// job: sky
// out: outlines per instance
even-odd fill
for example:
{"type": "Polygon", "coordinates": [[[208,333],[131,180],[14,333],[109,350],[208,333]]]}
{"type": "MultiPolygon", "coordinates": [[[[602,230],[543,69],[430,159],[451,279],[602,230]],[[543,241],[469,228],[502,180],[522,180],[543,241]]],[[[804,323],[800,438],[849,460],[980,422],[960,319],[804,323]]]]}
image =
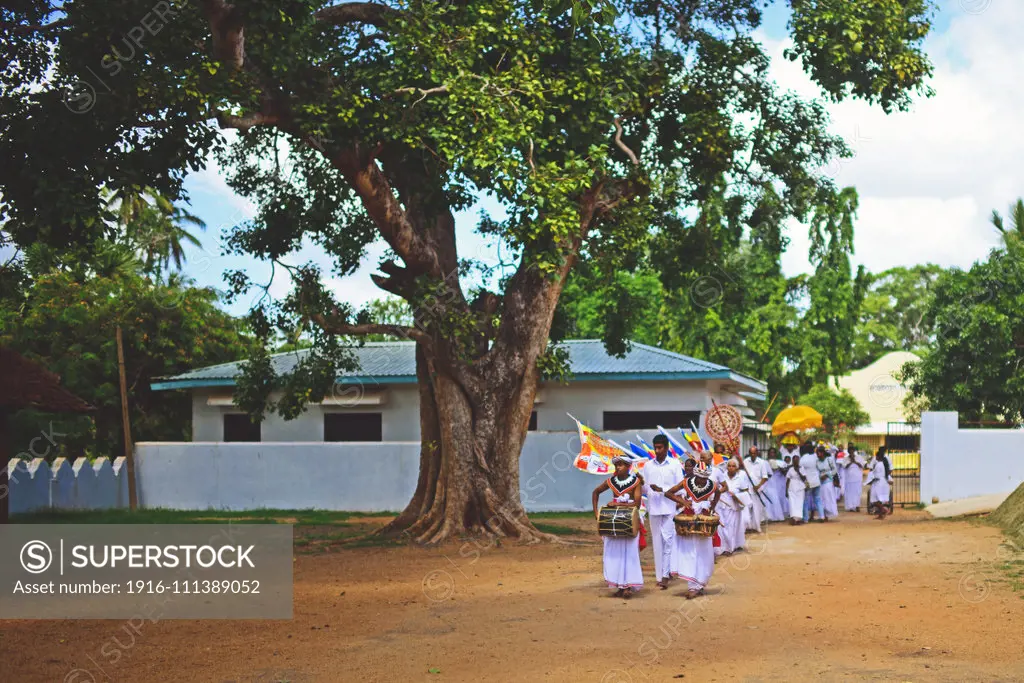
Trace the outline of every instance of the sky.
{"type": "MultiPolygon", "coordinates": [[[[933,98],[917,100],[910,112],[885,115],[881,108],[854,101],[827,105],[832,119],[831,131],[844,137],[854,152],[853,158],[833,163],[824,170],[842,187],[856,186],[861,201],[855,226],[853,263],[876,273],[895,266],[927,263],[968,268],[999,243],[998,233],[988,220],[993,208],[1003,213],[1024,191],[1024,129],[1017,120],[1024,107],[1024,89],[1017,85],[1017,75],[1024,72],[1024,48],[1019,46],[1019,27],[1024,25],[1024,3],[1019,0],[942,0],[925,48],[934,66],[933,98]]],[[[254,280],[267,282],[271,267],[252,258],[221,256],[221,238],[232,225],[253,215],[253,206],[230,191],[217,167],[213,165],[186,180],[192,211],[208,224],[200,249],[190,248],[185,272],[203,286],[223,287],[222,273],[227,269],[245,268],[254,280]]],[[[772,57],[772,74],[779,86],[807,98],[820,97],[820,91],[795,63],[781,59],[788,41],[785,10],[771,9],[757,35],[772,57]]],[[[369,281],[385,248],[380,244],[369,247],[361,268],[348,278],[327,280],[338,297],[358,306],[386,294],[369,281]]],[[[495,246],[473,231],[481,207],[496,211],[495,204],[486,200],[455,217],[461,257],[496,262],[495,246]]],[[[791,243],[783,258],[783,271],[789,276],[810,272],[807,231],[796,223],[787,227],[791,243]]],[[[317,248],[307,248],[287,261],[295,264],[313,260],[329,272],[329,260],[317,248]]],[[[278,272],[270,292],[282,296],[290,287],[285,275],[278,272]]],[[[243,298],[228,308],[234,313],[244,313],[250,302],[243,298]]]]}

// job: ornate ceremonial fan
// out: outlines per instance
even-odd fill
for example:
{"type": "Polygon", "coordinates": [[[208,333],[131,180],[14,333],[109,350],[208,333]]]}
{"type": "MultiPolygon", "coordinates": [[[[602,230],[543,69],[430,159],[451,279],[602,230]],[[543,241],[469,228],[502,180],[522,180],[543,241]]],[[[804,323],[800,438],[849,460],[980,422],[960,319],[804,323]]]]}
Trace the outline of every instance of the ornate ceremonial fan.
{"type": "Polygon", "coordinates": [[[716,403],[705,417],[705,428],[708,434],[712,439],[725,445],[732,450],[738,448],[739,438],[742,431],[743,419],[738,409],[730,405],[720,405],[716,403]]]}

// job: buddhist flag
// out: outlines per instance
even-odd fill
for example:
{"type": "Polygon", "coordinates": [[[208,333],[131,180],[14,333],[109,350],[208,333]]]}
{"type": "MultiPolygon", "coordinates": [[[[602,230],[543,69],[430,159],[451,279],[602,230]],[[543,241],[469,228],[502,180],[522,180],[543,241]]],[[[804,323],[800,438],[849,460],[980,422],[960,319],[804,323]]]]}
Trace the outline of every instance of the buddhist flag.
{"type": "Polygon", "coordinates": [[[627,444],[631,451],[637,456],[644,459],[654,459],[654,453],[645,449],[641,446],[637,445],[630,441],[627,444]]]}
{"type": "Polygon", "coordinates": [[[691,448],[697,453],[701,453],[704,449],[703,444],[699,436],[694,432],[685,432],[680,428],[678,428],[691,448]]]}
{"type": "Polygon", "coordinates": [[[584,425],[573,416],[569,415],[576,423],[578,427],[581,446],[580,452],[573,463],[578,470],[597,475],[608,475],[615,471],[612,462],[612,458],[623,453],[622,449],[599,436],[595,431],[584,425]]]}

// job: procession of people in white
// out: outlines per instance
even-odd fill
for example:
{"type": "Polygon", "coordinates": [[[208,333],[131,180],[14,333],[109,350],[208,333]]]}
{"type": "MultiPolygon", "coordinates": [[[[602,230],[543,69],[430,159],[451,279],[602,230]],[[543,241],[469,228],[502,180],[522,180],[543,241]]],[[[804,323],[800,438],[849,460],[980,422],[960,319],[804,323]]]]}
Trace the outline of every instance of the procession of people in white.
{"type": "MultiPolygon", "coordinates": [[[[891,468],[883,446],[874,456],[866,457],[850,443],[845,449],[808,442],[769,448],[764,458],[756,447],[751,447],[746,458],[726,457],[717,465],[713,465],[714,455],[707,450],[699,454],[699,460],[671,457],[667,439],[654,437],[655,457],[645,462],[640,474],[630,471],[635,460],[625,455],[615,459],[616,475],[600,485],[593,496],[595,514],[600,493],[611,488],[618,505],[639,506],[641,493],[646,499],[657,586],[666,590],[671,578],[681,578],[687,582],[687,599],[701,594],[709,581],[717,559],[745,549],[747,532],[763,533],[765,523],[788,521],[794,525],[816,521],[824,523],[838,518],[840,501],[846,511],[859,512],[865,486],[868,490],[867,509],[882,520],[891,509],[891,468]],[[717,514],[720,520],[715,538],[677,534],[673,518],[682,510],[687,514],[717,514]]],[[[643,585],[638,539],[604,538],[604,576],[610,588],[627,597],[643,585]]],[[[716,443],[716,452],[724,452],[716,443]]]]}

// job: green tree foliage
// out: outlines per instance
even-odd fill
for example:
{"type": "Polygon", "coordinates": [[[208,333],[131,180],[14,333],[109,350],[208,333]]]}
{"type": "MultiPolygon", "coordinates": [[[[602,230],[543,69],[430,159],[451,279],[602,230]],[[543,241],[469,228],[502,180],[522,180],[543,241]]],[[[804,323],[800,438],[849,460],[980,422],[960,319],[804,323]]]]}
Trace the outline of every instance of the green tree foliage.
{"type": "Polygon", "coordinates": [[[237,322],[217,308],[217,294],[211,290],[195,288],[176,275],[164,284],[155,284],[142,276],[92,277],[80,282],[70,273],[57,271],[39,275],[25,291],[20,312],[9,311],[0,320],[0,344],[14,349],[60,376],[65,387],[97,408],[94,416],[70,419],[24,412],[15,419],[15,446],[22,446],[53,422],[55,430],[64,435],[51,455],[63,454],[120,455],[123,451],[121,412],[115,330],[118,324],[123,328],[130,412],[134,439],[177,441],[190,439],[191,397],[173,392],[153,392],[149,386],[154,379],[211,364],[236,360],[249,351],[237,322]]]}
{"type": "Polygon", "coordinates": [[[969,270],[952,269],[938,278],[928,314],[934,321],[934,341],[920,363],[912,363],[904,367],[902,379],[914,397],[926,399],[930,410],[958,411],[964,420],[988,420],[995,419],[1020,422],[1024,413],[1024,374],[1020,370],[1024,361],[1024,247],[1011,239],[1004,249],[993,250],[986,261],[977,263],[969,270]]]}
{"type": "Polygon", "coordinates": [[[812,407],[822,415],[823,431],[830,435],[855,428],[869,422],[870,417],[850,391],[846,389],[836,389],[824,383],[814,385],[804,394],[799,397],[798,404],[812,407]]]}
{"type": "Polygon", "coordinates": [[[934,337],[934,322],[929,312],[934,295],[935,284],[945,269],[932,263],[908,267],[898,267],[867,276],[867,289],[854,334],[851,367],[856,370],[870,364],[886,353],[902,350],[923,354],[934,337]]]}
{"type": "Polygon", "coordinates": [[[1011,205],[1008,213],[1009,221],[1008,227],[1001,215],[994,209],[990,221],[993,225],[1000,233],[1005,245],[1009,245],[1012,242],[1019,242],[1024,236],[1024,199],[1018,198],[1017,202],[1011,205]]]}

